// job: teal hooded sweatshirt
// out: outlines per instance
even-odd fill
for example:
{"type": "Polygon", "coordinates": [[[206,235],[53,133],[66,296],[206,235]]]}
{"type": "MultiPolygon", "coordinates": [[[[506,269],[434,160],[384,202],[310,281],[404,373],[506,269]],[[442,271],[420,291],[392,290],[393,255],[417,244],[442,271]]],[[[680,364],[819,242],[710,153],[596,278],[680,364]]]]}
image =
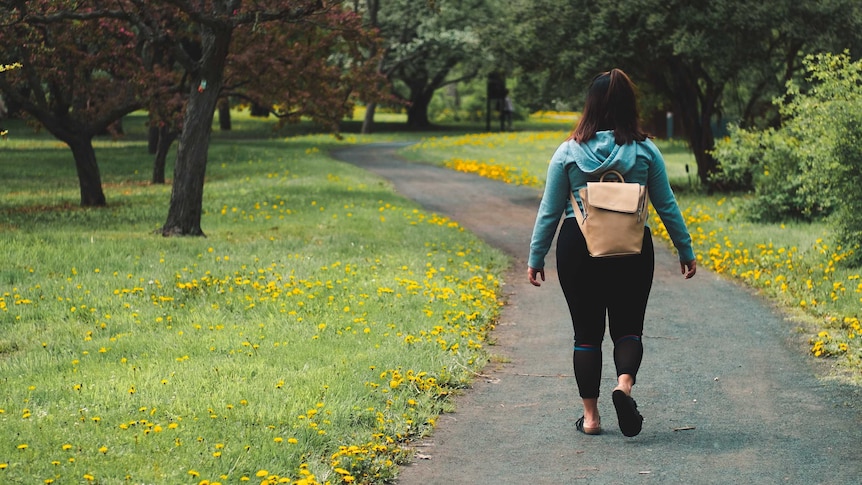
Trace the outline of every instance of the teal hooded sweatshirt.
{"type": "Polygon", "coordinates": [[[662,220],[677,251],[681,262],[689,262],[695,259],[691,238],[667,177],[664,159],[655,144],[649,139],[624,145],[616,145],[613,131],[601,131],[584,144],[569,139],[559,146],[549,163],[544,192],[533,231],[528,262],[529,266],[536,269],[543,269],[545,257],[549,250],[562,214],[567,218],[574,217],[569,195],[572,191],[580,203],[578,189],[586,187],[587,181],[597,181],[607,170],[616,170],[622,174],[626,182],[636,182],[647,186],[650,202],[662,220]]]}

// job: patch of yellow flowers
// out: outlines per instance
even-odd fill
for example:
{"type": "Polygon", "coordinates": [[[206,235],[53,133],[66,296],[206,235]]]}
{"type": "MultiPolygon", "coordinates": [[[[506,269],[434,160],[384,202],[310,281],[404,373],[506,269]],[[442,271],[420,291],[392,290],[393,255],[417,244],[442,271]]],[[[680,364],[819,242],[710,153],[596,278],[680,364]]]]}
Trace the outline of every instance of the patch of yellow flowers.
{"type": "Polygon", "coordinates": [[[14,63],[12,64],[0,64],[0,72],[3,72],[12,70],[17,69],[23,67],[22,64],[18,63],[14,63]]]}
{"type": "Polygon", "coordinates": [[[462,172],[475,174],[487,178],[502,181],[510,184],[532,186],[538,186],[540,183],[537,177],[523,172],[522,170],[509,166],[497,165],[492,159],[487,162],[483,162],[476,160],[451,159],[444,162],[444,166],[462,172]]]}

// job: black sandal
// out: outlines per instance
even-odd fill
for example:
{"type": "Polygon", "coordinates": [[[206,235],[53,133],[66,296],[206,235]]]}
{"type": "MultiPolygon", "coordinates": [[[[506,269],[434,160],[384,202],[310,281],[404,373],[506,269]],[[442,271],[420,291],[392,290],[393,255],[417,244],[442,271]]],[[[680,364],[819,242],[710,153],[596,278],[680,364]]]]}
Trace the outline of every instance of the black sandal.
{"type": "Polygon", "coordinates": [[[633,437],[639,434],[642,428],[643,416],[638,412],[636,401],[623,391],[618,389],[613,391],[612,398],[617,415],[620,429],[626,437],[633,437]]]}
{"type": "Polygon", "coordinates": [[[602,430],[600,426],[595,428],[591,427],[585,427],[584,425],[585,417],[583,416],[576,421],[576,429],[581,432],[588,435],[597,435],[601,434],[602,430]]]}

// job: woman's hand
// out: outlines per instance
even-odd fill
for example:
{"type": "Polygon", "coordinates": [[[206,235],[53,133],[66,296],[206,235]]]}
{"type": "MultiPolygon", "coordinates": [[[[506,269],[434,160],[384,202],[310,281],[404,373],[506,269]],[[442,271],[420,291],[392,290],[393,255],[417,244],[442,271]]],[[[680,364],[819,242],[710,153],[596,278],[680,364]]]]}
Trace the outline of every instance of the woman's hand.
{"type": "Polygon", "coordinates": [[[680,262],[681,273],[684,275],[685,279],[689,279],[693,277],[696,273],[696,260],[693,260],[686,263],[680,262]]]}
{"type": "Polygon", "coordinates": [[[528,277],[531,284],[535,286],[540,287],[541,286],[541,282],[537,280],[537,275],[540,277],[541,281],[545,281],[545,275],[543,269],[536,269],[528,266],[528,277]]]}

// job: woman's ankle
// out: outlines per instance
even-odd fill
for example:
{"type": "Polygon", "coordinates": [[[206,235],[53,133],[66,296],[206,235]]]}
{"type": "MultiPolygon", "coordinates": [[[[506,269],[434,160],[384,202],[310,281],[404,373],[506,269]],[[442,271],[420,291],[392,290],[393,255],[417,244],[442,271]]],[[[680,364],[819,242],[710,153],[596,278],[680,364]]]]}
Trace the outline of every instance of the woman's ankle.
{"type": "Polygon", "coordinates": [[[631,395],[632,388],[634,384],[634,378],[629,374],[623,374],[618,377],[618,383],[614,390],[619,390],[623,391],[627,395],[631,395]]]}
{"type": "Polygon", "coordinates": [[[598,398],[583,398],[584,416],[584,426],[592,428],[600,426],[600,416],[598,408],[598,398]]]}

